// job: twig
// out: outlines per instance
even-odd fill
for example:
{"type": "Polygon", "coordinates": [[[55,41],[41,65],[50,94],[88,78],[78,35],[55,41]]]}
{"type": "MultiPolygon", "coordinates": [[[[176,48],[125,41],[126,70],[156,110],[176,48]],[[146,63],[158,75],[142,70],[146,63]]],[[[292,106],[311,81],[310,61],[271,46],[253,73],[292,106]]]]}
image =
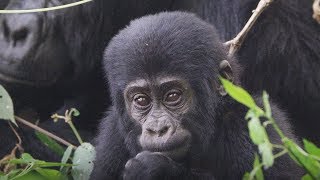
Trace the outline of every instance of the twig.
{"type": "Polygon", "coordinates": [[[68,8],[80,5],[86,3],[93,1],[91,0],[81,0],[81,1],[68,4],[59,6],[44,8],[36,9],[20,10],[0,10],[0,14],[13,14],[20,13],[18,14],[26,13],[43,12],[51,11],[56,10],[68,8]]]}
{"type": "Polygon", "coordinates": [[[229,56],[233,56],[239,49],[244,41],[248,33],[252,28],[258,18],[261,14],[274,0],[260,0],[256,9],[254,10],[252,15],[244,27],[237,36],[233,39],[225,43],[226,46],[230,46],[229,52],[229,56]]]}
{"type": "Polygon", "coordinates": [[[17,148],[21,153],[25,150],[22,148],[22,140],[20,136],[16,130],[9,121],[9,125],[12,130],[17,138],[18,139],[18,143],[16,145],[14,151],[14,155],[16,150],[17,148]]]}
{"type": "Polygon", "coordinates": [[[37,131],[42,133],[59,142],[67,146],[71,146],[76,147],[76,146],[65,140],[51,133],[46,130],[43,129],[38,126],[35,125],[17,116],[15,116],[15,119],[19,122],[37,131]]]}
{"type": "Polygon", "coordinates": [[[14,133],[18,140],[18,143],[21,147],[22,142],[21,138],[15,129],[9,121],[9,125],[10,127],[14,133]]]}
{"type": "Polygon", "coordinates": [[[320,25],[320,0],[314,0],[313,7],[314,15],[313,13],[313,17],[320,25]]]}

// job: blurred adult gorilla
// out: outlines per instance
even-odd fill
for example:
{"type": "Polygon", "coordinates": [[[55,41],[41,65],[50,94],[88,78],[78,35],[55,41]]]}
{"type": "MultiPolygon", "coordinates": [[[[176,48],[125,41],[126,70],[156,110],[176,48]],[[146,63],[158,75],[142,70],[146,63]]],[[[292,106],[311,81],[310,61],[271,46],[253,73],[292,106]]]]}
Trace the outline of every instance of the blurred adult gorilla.
{"type": "MultiPolygon", "coordinates": [[[[320,70],[320,25],[316,23],[312,17],[312,0],[276,0],[271,5],[260,17],[248,35],[238,54],[238,59],[244,70],[242,76],[243,86],[252,92],[258,92],[262,90],[267,90],[273,98],[280,102],[282,107],[287,108],[295,129],[300,135],[313,141],[320,145],[320,70]]],[[[223,42],[232,39],[241,29],[250,16],[259,1],[257,0],[231,0],[227,1],[223,0],[193,0],[193,11],[199,14],[200,16],[216,26],[223,42]]]]}
{"type": "MultiPolygon", "coordinates": [[[[97,155],[92,180],[112,179],[144,179],[241,179],[245,172],[252,169],[254,154],[257,150],[256,146],[251,142],[247,128],[247,123],[244,119],[247,109],[221,92],[221,86],[218,78],[219,74],[229,78],[239,85],[239,68],[236,61],[228,58],[226,50],[218,39],[215,28],[191,14],[175,12],[148,16],[132,21],[130,25],[113,38],[105,52],[105,68],[110,85],[111,96],[114,104],[111,110],[100,126],[100,130],[97,140],[97,155]],[[225,60],[229,59],[230,64],[225,60]]],[[[269,179],[298,179],[302,175],[299,168],[285,156],[277,159],[275,166],[265,173],[269,179]]],[[[289,137],[295,139],[284,113],[273,104],[272,111],[277,122],[289,137]]],[[[281,141],[274,130],[269,129],[271,141],[275,143],[281,141]]],[[[257,97],[257,101],[261,103],[261,99],[257,97]]]]}
{"type": "MultiPolygon", "coordinates": [[[[93,132],[97,124],[95,120],[100,118],[102,112],[109,103],[109,98],[101,72],[101,59],[103,51],[109,39],[132,18],[162,10],[170,10],[174,5],[172,0],[96,0],[84,5],[67,9],[40,13],[18,14],[4,14],[0,16],[0,83],[7,88],[14,99],[16,113],[30,116],[30,111],[36,111],[41,121],[50,119],[50,115],[55,112],[63,114],[65,110],[74,107],[80,110],[81,114],[75,123],[79,128],[93,132]]],[[[72,2],[76,0],[11,0],[6,9],[29,9],[55,6],[72,2]]],[[[0,157],[9,152],[4,147],[9,149],[14,146],[15,140],[9,139],[11,131],[1,120],[0,130],[0,157]]],[[[38,155],[36,146],[28,143],[39,143],[24,139],[24,146],[27,151],[38,155]]],[[[52,128],[52,121],[41,125],[54,131],[61,136],[61,130],[65,124],[60,124],[52,128]]]]}

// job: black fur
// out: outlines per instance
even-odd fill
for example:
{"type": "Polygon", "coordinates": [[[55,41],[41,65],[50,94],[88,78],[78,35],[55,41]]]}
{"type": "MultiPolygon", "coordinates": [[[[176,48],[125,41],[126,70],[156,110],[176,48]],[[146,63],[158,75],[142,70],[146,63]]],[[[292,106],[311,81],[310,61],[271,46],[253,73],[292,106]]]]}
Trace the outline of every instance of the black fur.
{"type": "MultiPolygon", "coordinates": [[[[319,129],[320,125],[320,70],[320,27],[312,17],[312,0],[293,0],[289,1],[283,0],[278,0],[273,2],[269,8],[264,12],[253,27],[238,54],[238,59],[244,70],[242,76],[243,86],[252,92],[258,92],[265,90],[275,99],[279,102],[281,106],[287,109],[292,120],[293,126],[298,134],[319,144],[320,142],[320,133],[319,129]]],[[[233,0],[229,1],[219,0],[210,1],[206,0],[194,0],[193,11],[200,15],[200,16],[216,26],[223,41],[231,40],[241,29],[251,15],[252,10],[256,7],[258,1],[254,0],[233,0]]]]}
{"type": "MultiPolygon", "coordinates": [[[[103,179],[120,179],[123,175],[125,179],[241,179],[245,172],[252,169],[254,154],[258,149],[251,141],[248,134],[247,123],[244,119],[247,109],[227,96],[220,96],[213,82],[218,82],[219,64],[222,60],[229,59],[234,70],[235,83],[239,84],[239,68],[236,61],[227,57],[227,52],[220,41],[214,27],[208,24],[191,14],[179,12],[172,12],[148,16],[132,21],[130,25],[113,38],[106,50],[104,59],[105,69],[110,84],[110,88],[113,105],[108,115],[101,124],[99,134],[96,140],[97,157],[95,163],[92,179],[96,180],[103,179]],[[192,142],[188,154],[182,161],[176,162],[162,154],[144,151],[139,144],[138,138],[141,133],[141,126],[132,119],[125,108],[124,95],[124,89],[131,81],[142,78],[151,79],[162,75],[169,76],[177,76],[188,81],[194,94],[193,95],[194,100],[188,112],[182,116],[182,125],[192,133],[192,142]]],[[[266,172],[266,176],[270,179],[284,178],[297,179],[302,176],[301,172],[288,157],[288,155],[277,159],[275,166],[266,172]]],[[[273,115],[279,125],[288,137],[295,139],[286,116],[276,105],[272,104],[273,115]]],[[[271,140],[275,143],[281,141],[274,131],[269,130],[271,140]]],[[[261,105],[260,98],[255,98],[261,105]]]]}
{"type": "MultiPolygon", "coordinates": [[[[141,0],[137,1],[127,0],[96,0],[87,4],[63,10],[29,14],[9,14],[0,16],[0,61],[10,63],[0,63],[0,82],[12,95],[15,106],[15,113],[30,120],[35,120],[39,118],[43,127],[48,128],[61,137],[71,141],[69,136],[62,133],[62,129],[70,129],[64,124],[54,125],[50,118],[53,113],[63,114],[66,110],[74,107],[80,111],[81,115],[75,119],[75,125],[83,131],[93,134],[105,108],[110,104],[109,94],[101,71],[101,59],[105,46],[113,35],[133,18],[162,10],[169,10],[173,5],[172,0],[141,0]],[[24,28],[23,24],[28,31],[27,37],[31,35],[36,38],[30,43],[21,39],[14,48],[8,46],[12,40],[11,34],[24,28]],[[37,118],[29,119],[30,115],[24,116],[26,108],[37,112],[37,118]],[[19,83],[15,81],[7,81],[3,78],[4,74],[8,77],[30,82],[29,84],[19,83]],[[18,56],[24,52],[23,48],[28,49],[22,58],[18,56]],[[37,22],[32,21],[28,22],[31,15],[37,22]],[[36,27],[44,32],[35,32],[36,27]]],[[[7,9],[26,9],[60,5],[75,2],[71,0],[60,0],[56,1],[46,0],[35,1],[31,0],[22,1],[18,0],[10,0],[7,9]]],[[[0,136],[0,147],[13,148],[15,144],[15,136],[0,136]]],[[[26,149],[30,148],[29,153],[38,155],[42,151],[27,140],[22,143],[26,149]]],[[[0,157],[10,152],[4,148],[0,148],[0,157]]],[[[0,125],[2,133],[10,131],[6,126],[0,125]]],[[[33,131],[28,131],[23,135],[32,136],[33,131]]],[[[85,139],[89,141],[91,137],[86,135],[85,139]]],[[[25,139],[37,140],[29,137],[25,139]]],[[[47,159],[51,157],[37,157],[47,159]]]]}

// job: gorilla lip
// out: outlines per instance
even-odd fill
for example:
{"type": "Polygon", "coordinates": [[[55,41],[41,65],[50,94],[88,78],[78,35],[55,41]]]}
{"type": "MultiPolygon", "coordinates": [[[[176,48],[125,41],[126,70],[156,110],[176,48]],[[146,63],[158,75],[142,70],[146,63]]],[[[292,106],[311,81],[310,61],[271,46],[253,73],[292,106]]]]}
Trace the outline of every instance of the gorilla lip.
{"type": "Polygon", "coordinates": [[[25,85],[31,86],[35,86],[37,84],[30,81],[18,79],[11,76],[8,76],[0,72],[0,80],[2,80],[6,82],[25,85]]]}
{"type": "Polygon", "coordinates": [[[158,152],[164,154],[173,159],[178,159],[184,157],[184,155],[186,155],[188,150],[189,150],[191,139],[189,136],[187,136],[178,142],[176,142],[172,143],[168,142],[157,147],[147,147],[149,146],[142,148],[145,150],[153,152],[158,152]]]}
{"type": "Polygon", "coordinates": [[[3,71],[0,67],[0,81],[5,81],[3,82],[9,83],[23,85],[35,87],[42,87],[49,86],[55,82],[56,80],[57,79],[53,79],[49,81],[34,81],[20,78],[20,77],[9,75],[5,73],[3,73],[3,71]]]}

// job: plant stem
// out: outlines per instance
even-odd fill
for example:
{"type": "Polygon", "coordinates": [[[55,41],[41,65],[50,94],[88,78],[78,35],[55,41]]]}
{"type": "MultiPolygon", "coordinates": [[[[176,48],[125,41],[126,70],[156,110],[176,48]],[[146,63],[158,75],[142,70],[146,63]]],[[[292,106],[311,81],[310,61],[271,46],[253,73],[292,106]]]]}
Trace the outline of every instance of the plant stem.
{"type": "Polygon", "coordinates": [[[284,151],[279,152],[279,153],[274,155],[274,159],[275,159],[282,156],[288,152],[288,150],[286,149],[282,150],[284,151]]]}
{"type": "Polygon", "coordinates": [[[275,120],[271,117],[270,116],[269,120],[272,121],[272,125],[273,127],[281,138],[282,140],[287,137],[285,137],[285,136],[279,127],[275,122],[275,120]]]}
{"type": "Polygon", "coordinates": [[[83,144],[83,141],[80,135],[74,125],[72,121],[71,120],[67,122],[70,126],[77,139],[80,144],[83,144]]]}

